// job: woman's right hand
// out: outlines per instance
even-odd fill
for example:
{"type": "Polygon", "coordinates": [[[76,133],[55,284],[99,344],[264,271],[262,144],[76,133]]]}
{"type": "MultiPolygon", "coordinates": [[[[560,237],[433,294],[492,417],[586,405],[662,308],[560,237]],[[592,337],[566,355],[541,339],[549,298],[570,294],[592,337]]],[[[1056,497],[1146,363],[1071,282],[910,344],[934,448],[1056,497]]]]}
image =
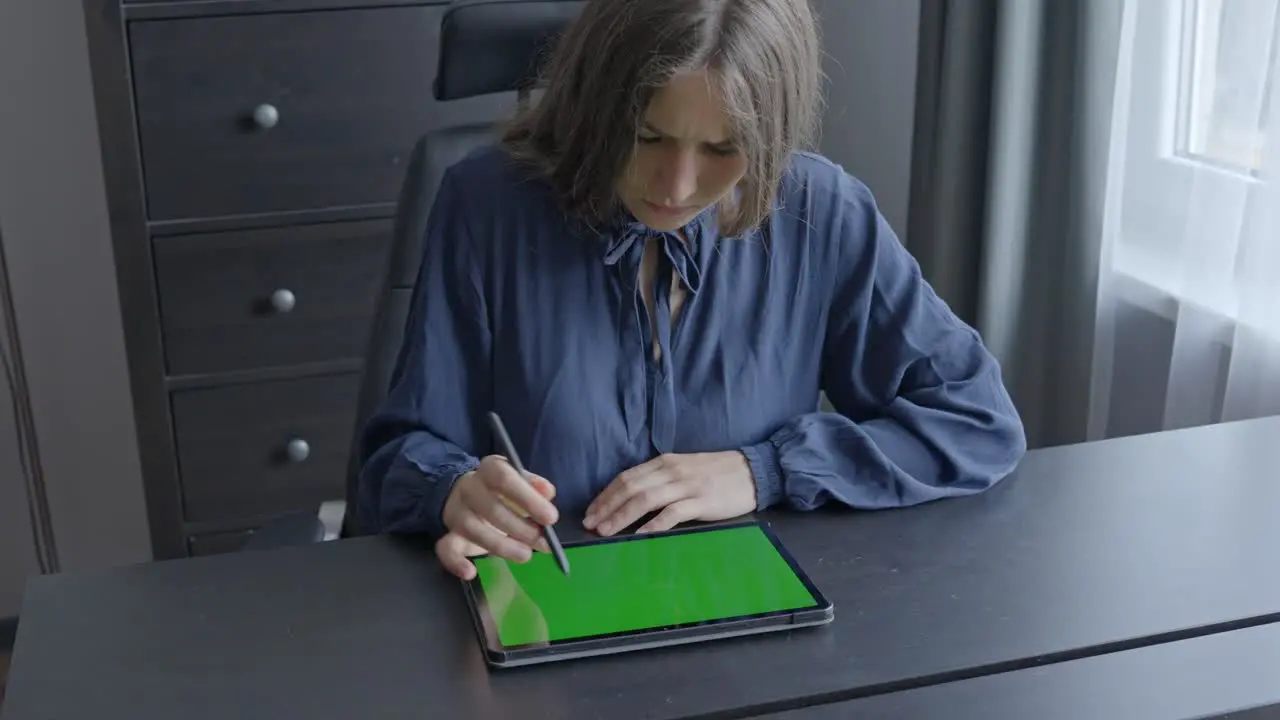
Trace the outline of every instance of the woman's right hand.
{"type": "Polygon", "coordinates": [[[544,478],[532,475],[526,481],[503,456],[493,455],[484,458],[478,467],[457,480],[444,506],[443,521],[449,531],[436,545],[437,556],[446,569],[465,581],[475,577],[475,567],[468,557],[486,552],[519,563],[528,562],[534,548],[549,553],[540,526],[554,524],[559,516],[551,500],[555,494],[554,486],[544,478]]]}

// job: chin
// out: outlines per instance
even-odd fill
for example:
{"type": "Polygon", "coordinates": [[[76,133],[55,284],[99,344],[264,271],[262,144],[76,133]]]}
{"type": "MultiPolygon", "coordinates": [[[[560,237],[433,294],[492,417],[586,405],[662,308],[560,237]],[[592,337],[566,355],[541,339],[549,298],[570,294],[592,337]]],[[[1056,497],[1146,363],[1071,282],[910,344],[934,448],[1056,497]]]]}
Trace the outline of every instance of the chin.
{"type": "Polygon", "coordinates": [[[643,224],[653,230],[663,232],[669,232],[678,230],[684,227],[696,214],[692,214],[688,216],[674,219],[670,217],[656,217],[649,215],[638,218],[643,224]]]}
{"type": "Polygon", "coordinates": [[[637,219],[650,228],[657,231],[674,231],[682,228],[694,219],[700,213],[700,208],[687,208],[678,213],[665,213],[656,211],[649,207],[642,205],[639,212],[632,211],[637,219]]]}

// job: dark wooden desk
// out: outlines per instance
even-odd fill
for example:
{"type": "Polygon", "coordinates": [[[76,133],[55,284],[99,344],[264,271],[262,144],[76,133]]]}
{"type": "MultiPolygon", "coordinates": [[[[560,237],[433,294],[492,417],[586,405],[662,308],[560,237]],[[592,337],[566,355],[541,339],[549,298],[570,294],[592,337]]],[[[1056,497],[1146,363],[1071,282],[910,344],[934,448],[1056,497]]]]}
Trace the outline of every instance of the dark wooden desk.
{"type": "Polygon", "coordinates": [[[980,720],[1007,719],[1062,720],[1189,720],[1226,715],[1233,720],[1280,719],[1280,624],[1270,624],[998,674],[761,716],[773,720],[980,720]]]}
{"type": "Polygon", "coordinates": [[[889,513],[770,514],[777,532],[836,604],[836,621],[824,629],[500,672],[487,672],[466,618],[459,588],[441,573],[426,546],[379,537],[265,552],[182,560],[33,580],[23,605],[4,720],[75,718],[330,718],[467,717],[628,718],[741,717],[931,685],[1280,621],[1280,479],[1279,418],[1033,452],[1015,476],[984,495],[889,513]]]}

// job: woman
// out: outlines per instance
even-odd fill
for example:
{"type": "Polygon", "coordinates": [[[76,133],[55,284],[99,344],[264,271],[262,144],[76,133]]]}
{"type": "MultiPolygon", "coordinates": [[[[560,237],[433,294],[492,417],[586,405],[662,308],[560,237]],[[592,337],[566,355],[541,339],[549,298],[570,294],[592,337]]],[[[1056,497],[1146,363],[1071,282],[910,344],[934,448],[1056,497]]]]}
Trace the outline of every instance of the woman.
{"type": "Polygon", "coordinates": [[[972,329],[961,323],[927,285],[863,185],[823,158],[800,150],[812,137],[819,100],[819,44],[806,0],[592,0],[557,47],[542,100],[520,114],[499,145],[473,154],[449,169],[434,200],[414,302],[389,395],[366,429],[359,512],[370,532],[425,532],[436,538],[440,562],[464,580],[476,573],[467,556],[486,551],[521,563],[542,546],[538,526],[571,516],[600,535],[612,535],[645,520],[638,531],[657,531],[686,521],[727,519],[780,504],[804,511],[831,502],[854,508],[892,508],[984,490],[1009,473],[1026,448],[1022,427],[995,362],[972,329]],[[497,454],[483,418],[490,409],[501,415],[534,480],[527,483],[497,454]],[[838,412],[816,412],[821,389],[838,412]]]}

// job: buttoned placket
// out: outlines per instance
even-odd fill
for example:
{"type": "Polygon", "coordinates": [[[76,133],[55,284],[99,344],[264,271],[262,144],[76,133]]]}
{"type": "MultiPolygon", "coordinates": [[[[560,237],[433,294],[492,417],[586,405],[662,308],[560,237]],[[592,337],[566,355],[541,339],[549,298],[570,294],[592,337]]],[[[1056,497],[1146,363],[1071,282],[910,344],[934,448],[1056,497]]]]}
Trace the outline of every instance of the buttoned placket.
{"type": "MultiPolygon", "coordinates": [[[[650,381],[650,437],[655,450],[659,454],[673,452],[676,426],[674,374],[672,370],[673,352],[671,333],[672,321],[670,300],[674,267],[664,246],[658,254],[658,260],[653,279],[654,318],[645,318],[645,328],[657,328],[658,359],[654,357],[652,338],[646,344],[646,362],[651,371],[647,374],[650,381]]],[[[660,241],[664,243],[672,241],[664,236],[660,241]]]]}
{"type": "MultiPolygon", "coordinates": [[[[674,354],[673,330],[681,320],[672,318],[671,294],[674,277],[679,276],[684,284],[687,295],[681,314],[686,314],[697,290],[701,272],[693,251],[678,234],[657,232],[633,224],[625,235],[612,242],[606,253],[606,263],[617,267],[615,278],[624,303],[628,296],[634,312],[624,314],[633,319],[621,328],[625,344],[635,349],[635,354],[627,353],[621,379],[625,419],[630,436],[647,426],[652,447],[659,454],[674,451],[676,426],[676,374],[673,370],[674,354]],[[639,282],[645,247],[648,242],[659,242],[658,260],[653,279],[654,317],[650,317],[639,282]],[[658,358],[654,357],[654,329],[657,333],[658,358]]],[[[698,238],[691,225],[687,233],[689,246],[697,243],[698,238]]]]}

